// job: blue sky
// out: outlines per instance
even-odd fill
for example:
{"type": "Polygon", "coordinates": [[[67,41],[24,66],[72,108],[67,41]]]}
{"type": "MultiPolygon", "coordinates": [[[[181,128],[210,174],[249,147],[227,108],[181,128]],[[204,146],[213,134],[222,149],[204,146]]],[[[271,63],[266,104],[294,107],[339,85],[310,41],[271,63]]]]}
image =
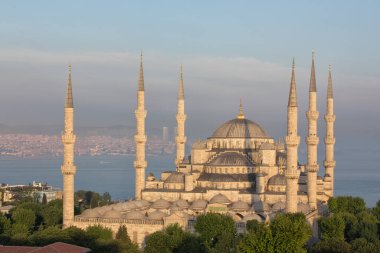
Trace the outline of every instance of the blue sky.
{"type": "Polygon", "coordinates": [[[133,115],[139,52],[143,49],[147,92],[148,124],[160,127],[164,125],[175,126],[175,104],[179,64],[184,63],[186,100],[189,134],[194,137],[210,135],[213,129],[222,122],[235,116],[239,99],[243,99],[247,115],[260,123],[278,138],[284,133],[286,104],[292,56],[296,57],[298,90],[300,102],[300,124],[305,124],[306,99],[312,48],[316,50],[317,83],[319,92],[319,109],[323,115],[328,63],[332,64],[338,116],[342,128],[341,133],[350,134],[360,126],[351,117],[368,123],[364,128],[369,137],[375,135],[379,129],[378,115],[380,80],[378,68],[380,33],[379,1],[89,1],[42,1],[2,1],[0,11],[0,82],[3,90],[0,94],[0,122],[12,124],[60,124],[62,120],[62,102],[69,62],[73,64],[74,96],[77,109],[77,125],[134,125],[133,115]]]}

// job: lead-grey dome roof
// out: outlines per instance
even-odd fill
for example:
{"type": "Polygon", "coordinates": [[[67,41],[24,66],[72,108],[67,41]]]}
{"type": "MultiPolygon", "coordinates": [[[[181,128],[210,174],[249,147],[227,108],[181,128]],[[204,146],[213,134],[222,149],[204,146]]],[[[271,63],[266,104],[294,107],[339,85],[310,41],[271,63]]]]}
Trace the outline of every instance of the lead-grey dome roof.
{"type": "Polygon", "coordinates": [[[246,119],[242,119],[236,118],[225,123],[215,130],[211,138],[260,138],[267,137],[267,134],[265,130],[258,124],[250,120],[246,119]]]}
{"type": "Polygon", "coordinates": [[[268,185],[286,185],[286,179],[285,175],[279,174],[272,176],[268,181],[268,185]]]}
{"type": "Polygon", "coordinates": [[[249,160],[247,156],[241,153],[232,151],[230,152],[224,152],[219,155],[208,163],[208,165],[215,166],[254,166],[254,164],[249,160]]]}

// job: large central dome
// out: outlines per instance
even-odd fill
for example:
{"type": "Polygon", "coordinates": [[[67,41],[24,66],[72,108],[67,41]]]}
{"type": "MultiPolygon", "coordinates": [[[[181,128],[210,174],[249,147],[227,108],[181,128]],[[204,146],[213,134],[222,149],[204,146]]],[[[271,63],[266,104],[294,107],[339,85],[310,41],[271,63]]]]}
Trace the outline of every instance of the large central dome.
{"type": "Polygon", "coordinates": [[[258,124],[250,120],[243,118],[236,118],[225,123],[215,130],[211,138],[266,138],[267,134],[265,130],[258,124]]]}

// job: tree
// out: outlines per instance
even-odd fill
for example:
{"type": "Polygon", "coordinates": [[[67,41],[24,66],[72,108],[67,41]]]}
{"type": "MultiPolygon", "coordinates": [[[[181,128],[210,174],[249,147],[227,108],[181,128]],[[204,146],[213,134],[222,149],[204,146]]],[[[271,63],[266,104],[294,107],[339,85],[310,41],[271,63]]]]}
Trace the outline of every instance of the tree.
{"type": "Polygon", "coordinates": [[[317,243],[310,249],[310,253],[351,253],[351,245],[343,240],[336,239],[332,238],[333,239],[322,240],[317,243]]]}
{"type": "Polygon", "coordinates": [[[357,232],[358,226],[358,221],[355,215],[352,214],[347,212],[342,212],[335,215],[343,219],[345,225],[344,226],[344,237],[347,241],[351,241],[355,239],[357,236],[358,230],[357,232]]]}
{"type": "Polygon", "coordinates": [[[120,226],[117,233],[116,234],[116,239],[117,239],[123,242],[127,243],[131,243],[131,240],[129,236],[128,237],[127,229],[125,225],[121,225],[123,226],[120,226]]]}
{"type": "Polygon", "coordinates": [[[273,253],[274,249],[273,238],[272,233],[269,227],[263,224],[259,224],[256,220],[255,222],[247,222],[247,229],[248,233],[244,237],[240,243],[238,247],[238,253],[273,253]]]}
{"type": "Polygon", "coordinates": [[[360,238],[353,240],[351,243],[352,248],[352,252],[359,253],[367,253],[380,252],[380,244],[379,242],[375,243],[369,242],[364,238],[360,238]]]}
{"type": "Polygon", "coordinates": [[[372,213],[366,211],[357,215],[358,222],[357,229],[358,238],[364,238],[368,241],[374,243],[378,241],[378,222],[376,218],[372,213]]]}
{"type": "Polygon", "coordinates": [[[158,253],[156,252],[165,253],[172,253],[172,250],[170,246],[171,246],[169,242],[170,238],[165,232],[161,231],[158,231],[151,234],[146,238],[146,242],[144,250],[144,253],[158,253]]]}
{"type": "Polygon", "coordinates": [[[44,192],[42,200],[42,204],[47,204],[48,203],[46,194],[44,192]]]}
{"type": "Polygon", "coordinates": [[[333,213],[346,212],[347,212],[351,213],[355,215],[366,210],[366,207],[365,202],[362,198],[349,196],[340,196],[338,197],[334,197],[329,199],[328,203],[329,211],[333,213]]]}
{"type": "Polygon", "coordinates": [[[236,241],[236,234],[235,223],[231,216],[214,213],[210,213],[198,216],[195,225],[195,229],[200,235],[202,241],[207,251],[212,252],[230,252],[230,250],[234,248],[236,241]]]}
{"type": "Polygon", "coordinates": [[[102,206],[107,205],[111,203],[111,196],[109,192],[105,192],[105,194],[104,192],[100,199],[100,205],[102,206]]]}
{"type": "Polygon", "coordinates": [[[4,215],[0,213],[0,234],[4,234],[4,233],[8,234],[10,229],[11,229],[11,223],[9,219],[4,216],[4,215]]]}
{"type": "Polygon", "coordinates": [[[59,228],[54,226],[51,226],[47,228],[40,231],[37,231],[31,235],[29,239],[30,243],[34,245],[41,246],[47,245],[55,242],[59,242],[74,243],[75,241],[63,230],[59,228]]]}
{"type": "Polygon", "coordinates": [[[100,225],[95,225],[87,227],[86,231],[87,235],[91,238],[97,239],[101,239],[106,241],[108,240],[112,240],[112,233],[111,229],[103,227],[100,225]]]}
{"type": "Polygon", "coordinates": [[[332,215],[328,217],[323,217],[318,221],[320,232],[320,236],[322,240],[334,239],[339,240],[344,240],[345,223],[342,217],[337,215],[332,215]]]}
{"type": "Polygon", "coordinates": [[[306,252],[305,246],[307,242],[311,236],[311,229],[304,215],[300,213],[291,214],[290,212],[286,214],[278,214],[274,219],[270,225],[270,228],[273,236],[274,250],[276,252],[306,252]]]}
{"type": "Polygon", "coordinates": [[[173,250],[173,253],[204,253],[205,251],[203,247],[202,246],[200,238],[194,234],[189,233],[185,232],[181,243],[178,246],[178,247],[173,250]]]}
{"type": "Polygon", "coordinates": [[[96,239],[87,234],[85,230],[75,227],[71,226],[63,230],[71,239],[73,241],[75,241],[75,244],[85,247],[90,248],[95,243],[94,240],[96,239]]]}
{"type": "Polygon", "coordinates": [[[35,224],[36,217],[35,213],[32,210],[28,209],[18,208],[13,212],[12,213],[12,218],[13,222],[20,225],[24,225],[29,230],[33,229],[33,228],[35,224]]]}

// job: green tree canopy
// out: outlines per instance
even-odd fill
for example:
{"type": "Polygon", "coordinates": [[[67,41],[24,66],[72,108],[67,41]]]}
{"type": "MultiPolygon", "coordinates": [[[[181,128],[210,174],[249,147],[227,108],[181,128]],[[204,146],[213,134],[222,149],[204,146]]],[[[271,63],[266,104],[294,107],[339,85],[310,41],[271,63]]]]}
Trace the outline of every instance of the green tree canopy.
{"type": "Polygon", "coordinates": [[[112,240],[112,233],[111,229],[103,227],[104,226],[98,225],[95,225],[87,227],[86,231],[87,235],[91,238],[97,239],[101,239],[105,241],[112,240]]]}
{"type": "Polygon", "coordinates": [[[33,210],[21,208],[17,208],[16,210],[12,212],[12,221],[17,224],[22,225],[23,225],[29,229],[27,230],[30,230],[34,228],[36,217],[35,213],[33,210]]]}
{"type": "Polygon", "coordinates": [[[345,229],[345,223],[344,219],[340,216],[336,215],[332,215],[328,217],[324,217],[320,218],[318,222],[320,231],[320,236],[322,240],[336,239],[337,240],[343,240],[345,239],[344,235],[345,229]]]}
{"type": "Polygon", "coordinates": [[[310,253],[351,253],[351,245],[343,240],[332,238],[333,239],[322,240],[317,243],[310,249],[310,253]]]}
{"type": "Polygon", "coordinates": [[[334,197],[329,199],[328,204],[329,209],[331,213],[347,212],[351,213],[355,215],[366,210],[366,207],[365,202],[362,198],[358,197],[346,196],[340,196],[338,197],[334,197]]]}

